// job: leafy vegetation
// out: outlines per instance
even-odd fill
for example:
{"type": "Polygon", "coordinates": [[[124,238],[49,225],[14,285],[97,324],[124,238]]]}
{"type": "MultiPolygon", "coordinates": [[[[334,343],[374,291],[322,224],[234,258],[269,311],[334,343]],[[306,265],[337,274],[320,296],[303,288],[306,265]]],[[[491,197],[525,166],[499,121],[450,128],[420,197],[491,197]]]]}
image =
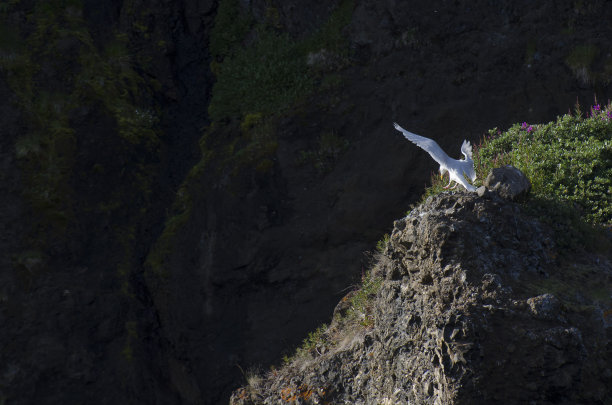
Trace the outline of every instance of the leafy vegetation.
{"type": "Polygon", "coordinates": [[[568,56],[566,60],[567,64],[573,69],[577,69],[581,67],[589,68],[598,54],[599,50],[597,46],[590,44],[592,45],[586,45],[578,46],[574,47],[568,56]]]}
{"type": "Polygon", "coordinates": [[[274,164],[272,160],[278,146],[278,143],[274,135],[275,131],[275,123],[271,120],[265,120],[261,113],[252,113],[246,115],[240,125],[240,129],[241,137],[236,139],[229,147],[228,162],[233,168],[234,173],[246,166],[254,167],[258,172],[267,172],[272,169],[274,164]]]}
{"type": "MultiPolygon", "coordinates": [[[[436,195],[444,191],[444,187],[448,184],[448,180],[436,173],[432,173],[430,179],[431,185],[425,188],[425,190],[421,198],[420,203],[424,202],[431,196],[436,195]]],[[[410,212],[414,206],[408,211],[410,212]]]]}
{"type": "Polygon", "coordinates": [[[590,263],[561,263],[555,270],[555,277],[540,277],[534,278],[528,286],[528,294],[539,295],[546,293],[552,294],[563,302],[565,306],[574,310],[579,311],[584,310],[589,308],[593,309],[593,303],[604,310],[608,310],[612,309],[612,297],[610,293],[609,283],[606,279],[606,275],[599,270],[598,267],[590,263]]]}
{"type": "Polygon", "coordinates": [[[211,157],[211,152],[207,149],[205,139],[200,142],[200,147],[202,154],[202,158],[196,165],[192,167],[185,179],[179,188],[177,192],[171,208],[170,213],[166,219],[162,233],[147,256],[145,262],[147,270],[146,277],[154,277],[160,280],[165,280],[169,275],[168,260],[175,247],[177,233],[189,220],[192,214],[194,189],[201,188],[200,180],[202,179],[204,171],[207,167],[211,157]]]}
{"type": "Polygon", "coordinates": [[[290,105],[300,97],[311,92],[313,85],[313,81],[307,70],[307,66],[294,41],[286,34],[281,34],[260,27],[257,31],[257,40],[249,46],[226,58],[216,69],[217,81],[213,87],[212,98],[209,109],[210,120],[216,121],[232,117],[239,117],[249,113],[273,114],[277,109],[290,105]]]}
{"type": "Polygon", "coordinates": [[[349,63],[350,53],[350,49],[348,39],[344,32],[345,27],[350,23],[354,6],[354,0],[344,0],[339,4],[326,23],[312,36],[304,41],[302,45],[303,53],[306,54],[324,49],[328,53],[334,56],[335,61],[341,66],[349,63]]]}
{"type": "Polygon", "coordinates": [[[383,239],[379,240],[376,245],[377,251],[382,254],[385,250],[389,242],[390,238],[389,234],[387,232],[385,235],[384,233],[383,239]]]}
{"type": "Polygon", "coordinates": [[[122,355],[125,361],[132,364],[134,357],[134,346],[133,348],[134,342],[138,339],[137,326],[137,322],[133,321],[126,321],[125,324],[126,335],[126,339],[125,344],[121,352],[122,355]]]}
{"type": "Polygon", "coordinates": [[[485,178],[489,170],[502,164],[511,164],[522,170],[532,183],[532,194],[536,199],[561,202],[578,211],[584,219],[593,224],[610,224],[612,220],[612,110],[610,104],[604,109],[597,103],[586,116],[568,114],[558,118],[555,122],[540,125],[516,124],[503,133],[493,129],[476,149],[474,158],[478,176],[481,180],[485,178]]]}
{"type": "MultiPolygon", "coordinates": [[[[491,169],[510,164],[520,169],[530,180],[532,185],[530,206],[535,209],[538,205],[542,212],[550,211],[552,205],[562,212],[564,217],[575,215],[580,219],[592,224],[610,225],[612,221],[612,107],[595,104],[584,116],[577,104],[575,114],[566,114],[547,124],[530,125],[525,122],[515,125],[503,132],[494,127],[474,149],[474,159],[477,176],[476,186],[481,185],[491,169]]],[[[446,181],[435,175],[432,179],[431,186],[426,189],[423,199],[442,191],[446,181]]]]}
{"type": "Polygon", "coordinates": [[[285,355],[282,362],[287,363],[291,362],[294,358],[301,358],[306,356],[317,350],[317,346],[326,345],[329,343],[328,334],[328,330],[329,328],[327,324],[322,324],[314,331],[309,333],[307,337],[303,341],[301,346],[296,349],[294,356],[290,357],[285,355]]]}
{"type": "Polygon", "coordinates": [[[374,320],[372,316],[372,302],[382,285],[382,278],[376,276],[370,271],[363,276],[361,285],[350,298],[350,306],[349,311],[345,314],[346,318],[355,320],[362,326],[367,328],[372,326],[374,324],[374,320]]]}
{"type": "MultiPolygon", "coordinates": [[[[527,211],[552,227],[555,231],[556,242],[561,247],[573,249],[577,248],[604,249],[609,245],[599,231],[600,226],[610,226],[612,222],[612,106],[608,105],[604,107],[596,103],[585,115],[577,104],[575,108],[575,114],[566,114],[547,124],[530,125],[525,122],[515,125],[503,132],[494,127],[474,149],[474,160],[478,179],[474,185],[481,186],[491,169],[509,164],[518,168],[530,179],[532,186],[530,198],[523,204],[527,211]]],[[[441,192],[447,180],[432,174],[431,186],[425,190],[422,201],[441,192]]]]}
{"type": "Polygon", "coordinates": [[[324,49],[336,58],[347,59],[350,52],[342,29],[350,22],[353,5],[352,1],[342,2],[323,27],[310,37],[299,41],[292,38],[278,29],[278,18],[273,17],[278,14],[271,9],[266,13],[269,17],[266,21],[256,24],[251,17],[243,15],[236,0],[222,0],[220,5],[211,36],[210,47],[214,58],[213,71],[217,77],[209,109],[209,114],[212,121],[243,117],[248,114],[262,114],[267,117],[293,105],[297,100],[305,98],[314,91],[318,73],[308,67],[307,60],[308,54],[324,49]],[[249,31],[251,37],[247,38],[249,31]]]}

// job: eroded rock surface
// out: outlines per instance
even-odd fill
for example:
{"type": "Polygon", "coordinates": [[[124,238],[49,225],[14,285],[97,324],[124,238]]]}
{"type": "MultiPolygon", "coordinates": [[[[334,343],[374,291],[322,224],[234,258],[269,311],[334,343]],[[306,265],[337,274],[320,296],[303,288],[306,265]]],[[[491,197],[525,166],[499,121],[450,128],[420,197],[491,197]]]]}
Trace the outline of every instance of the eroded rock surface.
{"type": "Polygon", "coordinates": [[[610,297],[602,298],[597,286],[611,285],[612,271],[610,257],[582,254],[561,258],[549,230],[537,220],[522,214],[518,205],[497,197],[483,199],[472,193],[446,193],[433,197],[395,224],[391,239],[374,269],[384,280],[373,302],[373,326],[347,329],[322,347],[259,380],[233,394],[232,404],[260,403],[280,404],[292,399],[302,403],[400,404],[474,404],[501,403],[574,404],[578,403],[603,404],[612,396],[612,329],[605,321],[611,302],[610,297]]]}

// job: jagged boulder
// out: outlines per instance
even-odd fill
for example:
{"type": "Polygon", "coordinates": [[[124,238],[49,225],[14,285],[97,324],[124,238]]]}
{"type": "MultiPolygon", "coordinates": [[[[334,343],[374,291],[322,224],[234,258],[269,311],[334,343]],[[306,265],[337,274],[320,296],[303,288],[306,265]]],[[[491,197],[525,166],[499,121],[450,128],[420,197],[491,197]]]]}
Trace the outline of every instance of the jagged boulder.
{"type": "Polygon", "coordinates": [[[231,404],[339,403],[362,404],[523,404],[606,404],[612,396],[612,328],[608,320],[612,303],[609,286],[612,280],[611,254],[575,253],[570,258],[559,254],[552,232],[537,220],[522,213],[519,205],[495,196],[486,199],[467,192],[447,193],[430,198],[406,217],[395,222],[390,241],[373,269],[383,283],[371,303],[371,322],[362,322],[361,326],[348,323],[336,316],[323,341],[313,349],[282,368],[250,381],[250,385],[234,392],[231,404]]]}
{"type": "Polygon", "coordinates": [[[506,165],[506,166],[492,169],[485,180],[484,185],[488,190],[497,192],[503,198],[514,201],[518,200],[526,196],[529,192],[531,188],[531,184],[528,178],[517,168],[511,165],[506,165]]]}

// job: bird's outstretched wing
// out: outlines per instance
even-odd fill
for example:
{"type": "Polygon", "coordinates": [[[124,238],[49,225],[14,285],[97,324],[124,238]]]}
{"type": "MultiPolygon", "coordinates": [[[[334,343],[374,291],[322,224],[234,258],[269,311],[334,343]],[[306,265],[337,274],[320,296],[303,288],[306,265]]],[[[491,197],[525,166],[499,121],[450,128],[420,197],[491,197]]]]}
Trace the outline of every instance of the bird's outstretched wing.
{"type": "Polygon", "coordinates": [[[465,140],[464,140],[462,145],[461,147],[461,151],[463,155],[464,155],[466,159],[472,159],[472,147],[469,141],[465,140]]]}
{"type": "Polygon", "coordinates": [[[404,129],[396,123],[394,123],[394,128],[401,132],[402,132],[405,137],[412,142],[429,153],[432,158],[441,165],[446,166],[448,165],[449,157],[440,147],[434,140],[414,134],[404,129]]]}

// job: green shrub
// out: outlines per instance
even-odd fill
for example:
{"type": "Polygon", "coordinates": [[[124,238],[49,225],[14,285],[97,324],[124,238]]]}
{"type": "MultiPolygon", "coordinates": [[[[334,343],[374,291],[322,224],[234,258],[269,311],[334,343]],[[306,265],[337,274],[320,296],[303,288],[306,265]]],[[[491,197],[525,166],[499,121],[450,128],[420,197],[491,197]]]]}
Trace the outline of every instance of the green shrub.
{"type": "Polygon", "coordinates": [[[302,356],[306,354],[315,349],[319,345],[325,341],[325,338],[328,327],[326,324],[321,324],[315,331],[308,334],[307,338],[304,339],[301,347],[297,349],[297,355],[302,356]]]}
{"type": "Polygon", "coordinates": [[[338,59],[348,60],[350,49],[343,31],[352,16],[353,1],[343,1],[331,15],[327,22],[314,35],[302,40],[295,40],[285,33],[279,31],[277,24],[260,23],[254,26],[252,17],[243,15],[236,0],[222,0],[220,5],[211,36],[210,47],[214,60],[212,68],[217,80],[213,87],[212,97],[209,107],[209,114],[212,122],[230,118],[239,119],[249,114],[258,113],[265,117],[292,106],[296,101],[312,94],[316,87],[317,75],[307,64],[307,54],[324,49],[338,59]],[[249,31],[252,35],[245,44],[249,31]]]}
{"type": "Polygon", "coordinates": [[[309,94],[313,86],[313,81],[308,72],[304,57],[299,52],[294,41],[286,34],[281,34],[262,28],[257,31],[257,40],[249,46],[238,51],[232,56],[225,59],[217,68],[217,81],[213,87],[212,98],[209,108],[210,120],[221,120],[226,118],[243,116],[250,113],[261,113],[269,115],[284,107],[289,106],[304,94],[309,94]]]}
{"type": "Polygon", "coordinates": [[[532,195],[538,199],[564,202],[580,212],[582,217],[590,223],[610,224],[612,220],[612,109],[595,105],[586,118],[568,114],[558,118],[555,122],[540,125],[516,124],[502,134],[495,130],[475,149],[475,163],[479,179],[483,180],[491,168],[507,164],[511,164],[522,170],[532,183],[532,195]]]}
{"type": "Polygon", "coordinates": [[[390,238],[389,234],[387,232],[385,235],[384,233],[383,239],[379,240],[376,245],[377,252],[384,253],[385,250],[389,242],[390,238]]]}
{"type": "Polygon", "coordinates": [[[360,287],[350,299],[351,305],[346,317],[355,319],[362,327],[369,327],[373,325],[374,321],[372,314],[372,307],[373,299],[381,288],[383,279],[373,275],[371,271],[368,271],[362,278],[362,283],[360,287]]]}

